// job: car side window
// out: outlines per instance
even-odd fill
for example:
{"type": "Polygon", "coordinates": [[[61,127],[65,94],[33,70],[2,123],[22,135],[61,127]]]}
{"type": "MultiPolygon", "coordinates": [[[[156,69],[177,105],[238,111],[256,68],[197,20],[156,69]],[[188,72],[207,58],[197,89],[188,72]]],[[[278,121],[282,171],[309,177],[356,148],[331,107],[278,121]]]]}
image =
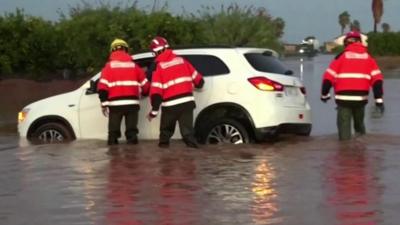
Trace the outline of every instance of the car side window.
{"type": "MultiPolygon", "coordinates": [[[[149,57],[151,58],[146,58],[135,60],[134,60],[136,64],[140,66],[144,71],[148,80],[151,81],[152,72],[155,68],[154,60],[154,57],[149,57]],[[154,65],[154,68],[151,67],[153,67],[154,65]]],[[[93,94],[97,94],[98,92],[97,87],[98,81],[99,83],[100,76],[95,79],[90,80],[90,85],[86,92],[87,95],[93,94]]]]}
{"type": "Polygon", "coordinates": [[[149,57],[151,58],[144,58],[136,60],[134,60],[136,64],[138,64],[145,73],[146,74],[146,78],[150,81],[151,81],[153,71],[155,70],[156,66],[154,59],[156,58],[152,57],[149,57]]]}
{"type": "Polygon", "coordinates": [[[219,58],[215,56],[211,55],[180,55],[183,57],[191,63],[197,71],[199,71],[204,77],[211,76],[225,75],[230,73],[229,69],[223,61],[219,58]]]}
{"type": "Polygon", "coordinates": [[[97,86],[97,85],[99,81],[99,79],[94,79],[96,80],[90,80],[89,83],[90,84],[89,88],[86,89],[86,95],[96,94],[98,93],[97,86]]]}

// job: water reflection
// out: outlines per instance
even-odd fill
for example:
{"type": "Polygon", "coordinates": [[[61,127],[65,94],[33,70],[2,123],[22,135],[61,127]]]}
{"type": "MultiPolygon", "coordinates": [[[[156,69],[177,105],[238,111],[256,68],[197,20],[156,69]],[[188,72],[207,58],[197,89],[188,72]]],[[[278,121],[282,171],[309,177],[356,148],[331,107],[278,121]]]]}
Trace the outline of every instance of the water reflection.
{"type": "Polygon", "coordinates": [[[197,224],[199,208],[196,201],[195,195],[198,189],[199,189],[196,180],[196,167],[192,156],[185,154],[164,154],[160,157],[159,162],[160,167],[159,172],[156,177],[157,181],[159,194],[160,198],[155,202],[157,214],[159,215],[159,220],[157,224],[163,225],[188,224],[197,224]]]}
{"type": "Polygon", "coordinates": [[[141,185],[140,172],[140,165],[136,156],[135,151],[125,151],[124,149],[114,148],[110,148],[108,153],[111,156],[109,168],[106,199],[108,200],[107,204],[109,208],[106,214],[106,220],[108,225],[123,225],[121,224],[131,225],[142,224],[136,217],[135,211],[136,207],[136,197],[140,191],[139,189],[141,185]]]}
{"type": "Polygon", "coordinates": [[[36,146],[0,151],[0,172],[0,224],[14,225],[31,224],[33,218],[36,224],[72,225],[77,224],[114,225],[132,224],[171,225],[223,225],[241,224],[324,225],[365,225],[398,224],[399,217],[398,212],[400,183],[397,178],[400,155],[398,149],[400,145],[399,136],[379,135],[368,135],[346,144],[341,143],[333,136],[290,139],[275,144],[207,147],[197,151],[188,151],[182,142],[165,151],[157,148],[157,142],[143,142],[137,146],[119,146],[114,149],[108,149],[103,141],[79,141],[69,144],[36,146]]]}
{"type": "Polygon", "coordinates": [[[261,160],[259,164],[256,167],[254,173],[254,179],[252,183],[253,201],[252,212],[253,222],[256,224],[270,224],[276,215],[279,209],[276,199],[278,194],[274,187],[275,186],[276,174],[274,168],[269,164],[267,160],[261,160]]]}
{"type": "Polygon", "coordinates": [[[360,143],[354,144],[345,143],[327,160],[326,175],[328,190],[327,197],[327,201],[334,214],[338,224],[343,225],[358,224],[369,225],[380,224],[380,210],[379,206],[380,196],[380,191],[379,178],[376,170],[376,166],[380,161],[380,157],[374,157],[372,151],[368,151],[364,145],[360,143]]]}
{"type": "Polygon", "coordinates": [[[131,148],[118,147],[109,149],[110,161],[106,198],[107,202],[106,219],[108,225],[121,225],[152,224],[168,225],[189,224],[198,224],[199,216],[199,207],[197,206],[196,193],[199,189],[196,179],[196,167],[193,159],[189,154],[180,152],[152,152],[151,155],[147,155],[139,150],[135,150],[131,148]]]}

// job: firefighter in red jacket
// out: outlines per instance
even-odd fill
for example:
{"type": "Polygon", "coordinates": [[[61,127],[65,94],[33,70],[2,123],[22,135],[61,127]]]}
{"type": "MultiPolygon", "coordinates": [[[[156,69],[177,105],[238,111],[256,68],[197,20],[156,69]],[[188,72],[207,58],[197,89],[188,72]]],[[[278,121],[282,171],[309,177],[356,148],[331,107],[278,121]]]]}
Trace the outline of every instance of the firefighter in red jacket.
{"type": "Polygon", "coordinates": [[[383,96],[383,76],[374,59],[369,54],[366,47],[361,42],[361,36],[359,32],[351,31],[346,36],[344,40],[345,49],[331,63],[323,76],[321,99],[324,102],[330,99],[330,88],[333,86],[335,94],[335,99],[337,106],[337,123],[339,138],[341,140],[347,140],[351,139],[351,121],[353,117],[354,129],[357,135],[362,135],[366,133],[364,122],[365,106],[368,101],[369,90],[372,86],[375,100],[376,109],[383,113],[384,109],[383,96]]]}
{"type": "Polygon", "coordinates": [[[161,37],[155,37],[150,44],[150,48],[156,55],[155,64],[156,62],[155,71],[153,72],[150,93],[152,109],[148,116],[149,121],[157,115],[161,105],[161,116],[159,142],[159,147],[168,147],[170,139],[174,133],[176,122],[178,122],[180,130],[183,140],[188,147],[196,148],[198,147],[194,137],[193,120],[193,111],[195,107],[195,103],[193,93],[193,87],[198,88],[202,88],[204,81],[201,74],[187,61],[183,58],[175,55],[169,47],[167,40],[161,37]]]}
{"type": "Polygon", "coordinates": [[[139,103],[140,95],[147,96],[149,91],[150,84],[145,77],[144,71],[137,65],[133,61],[131,57],[128,53],[128,45],[124,40],[116,39],[111,44],[111,54],[107,63],[101,72],[101,77],[98,84],[98,91],[102,109],[104,115],[109,116],[108,125],[108,145],[118,144],[118,139],[121,135],[120,129],[122,118],[124,118],[126,128],[125,133],[126,139],[128,144],[137,144],[138,142],[137,136],[138,132],[137,126],[138,120],[139,103]]]}

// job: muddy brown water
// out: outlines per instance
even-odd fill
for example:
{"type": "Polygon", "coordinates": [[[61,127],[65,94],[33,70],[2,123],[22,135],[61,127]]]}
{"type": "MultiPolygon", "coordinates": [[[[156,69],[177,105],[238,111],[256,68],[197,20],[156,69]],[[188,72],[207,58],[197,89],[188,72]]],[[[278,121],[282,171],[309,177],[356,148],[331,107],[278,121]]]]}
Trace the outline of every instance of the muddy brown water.
{"type": "MultiPolygon", "coordinates": [[[[335,106],[333,102],[324,104],[319,101],[320,77],[332,56],[320,56],[310,60],[305,60],[303,77],[313,111],[313,131],[311,137],[284,136],[278,142],[240,145],[204,146],[198,150],[187,149],[180,141],[173,141],[169,150],[159,149],[156,141],[142,141],[136,146],[124,145],[108,148],[103,140],[84,140],[58,145],[19,146],[20,141],[16,134],[13,121],[20,105],[25,104],[27,90],[34,95],[43,95],[60,91],[54,84],[51,90],[44,90],[46,85],[32,91],[32,84],[12,90],[13,106],[7,105],[10,101],[1,93],[0,174],[0,224],[14,225],[31,224],[103,224],[107,225],[126,224],[216,225],[223,224],[283,224],[287,225],[332,224],[379,224],[398,225],[400,220],[400,183],[397,178],[400,170],[400,139],[399,116],[400,80],[388,78],[385,82],[385,96],[386,112],[382,118],[375,118],[370,104],[367,108],[366,122],[368,134],[346,142],[337,142],[335,120],[335,106]]],[[[298,74],[299,68],[299,59],[290,59],[285,62],[298,74]]],[[[65,83],[63,88],[74,88],[74,83],[69,87],[65,83]]],[[[0,91],[6,90],[3,82],[0,91]]]]}

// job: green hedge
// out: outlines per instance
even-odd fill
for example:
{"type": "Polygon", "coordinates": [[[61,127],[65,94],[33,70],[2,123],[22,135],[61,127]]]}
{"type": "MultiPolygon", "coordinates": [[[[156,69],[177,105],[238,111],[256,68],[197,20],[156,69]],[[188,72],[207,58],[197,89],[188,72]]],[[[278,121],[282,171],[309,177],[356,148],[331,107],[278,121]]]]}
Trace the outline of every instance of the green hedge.
{"type": "Polygon", "coordinates": [[[266,47],[281,51],[282,46],[278,39],[283,35],[284,21],[280,18],[274,18],[267,13],[265,9],[248,7],[241,8],[236,5],[232,5],[226,8],[222,7],[218,10],[210,8],[203,8],[195,14],[179,15],[173,15],[164,9],[150,12],[133,7],[125,7],[104,5],[96,6],[86,6],[71,8],[68,15],[61,14],[60,19],[56,22],[47,21],[41,18],[27,15],[19,9],[12,13],[7,13],[0,17],[0,78],[14,76],[37,79],[52,79],[64,76],[80,78],[99,70],[104,65],[109,53],[109,45],[114,38],[124,38],[131,47],[131,53],[146,51],[152,38],[157,35],[165,36],[172,46],[205,45],[214,45],[219,44],[228,45],[266,47]]]}
{"type": "Polygon", "coordinates": [[[400,54],[400,32],[374,33],[372,32],[368,34],[368,48],[371,54],[381,56],[399,56],[400,54]]]}
{"type": "Polygon", "coordinates": [[[0,53],[0,70],[1,74],[41,74],[44,72],[52,71],[56,70],[56,61],[57,52],[62,46],[59,37],[55,31],[55,25],[52,23],[36,17],[26,17],[21,10],[17,10],[15,13],[6,15],[5,17],[0,17],[0,53]]]}

